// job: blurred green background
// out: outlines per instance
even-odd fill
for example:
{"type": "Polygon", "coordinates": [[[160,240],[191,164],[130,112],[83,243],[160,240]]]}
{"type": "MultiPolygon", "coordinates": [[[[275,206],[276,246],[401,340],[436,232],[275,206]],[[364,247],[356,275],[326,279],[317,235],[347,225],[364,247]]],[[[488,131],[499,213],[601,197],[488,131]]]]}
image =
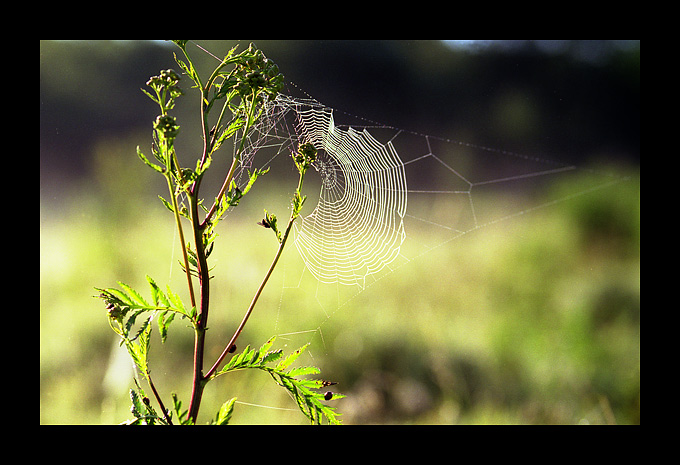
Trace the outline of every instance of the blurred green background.
{"type": "MultiPolygon", "coordinates": [[[[419,423],[640,424],[640,94],[639,41],[516,41],[472,43],[434,41],[257,41],[257,46],[278,64],[288,81],[329,106],[392,126],[522,153],[538,153],[583,167],[604,167],[628,180],[472,233],[404,267],[352,299],[325,322],[313,287],[287,287],[285,273],[276,274],[242,341],[257,346],[282,328],[313,331],[323,321],[322,330],[281,337],[287,351],[312,341],[304,362],[316,365],[348,397],[335,403],[346,423],[419,423]]],[[[135,156],[135,146],[148,147],[156,107],[138,90],[160,69],[175,68],[172,46],[160,41],[40,41],[40,164],[40,368],[41,424],[115,424],[129,417],[128,389],[132,386],[129,363],[119,350],[94,287],[112,287],[118,279],[145,291],[145,274],[181,290],[181,269],[169,265],[176,239],[172,219],[156,198],[165,193],[164,179],[142,165],[135,156]]],[[[219,237],[224,243],[217,252],[207,360],[215,359],[242,312],[273,254],[270,235],[253,232],[252,221],[269,202],[287,202],[289,190],[272,188],[259,201],[240,206],[219,237]]],[[[200,420],[206,422],[224,400],[239,396],[233,423],[306,423],[289,398],[262,373],[236,373],[208,385],[200,420]]],[[[174,323],[166,345],[152,339],[151,365],[159,390],[167,398],[173,390],[188,404],[193,336],[181,323],[174,323]]],[[[186,95],[175,111],[182,129],[179,153],[195,153],[201,148],[194,99],[184,84],[186,95]]],[[[546,186],[539,203],[585,191],[578,176],[546,186]]],[[[217,55],[225,54],[235,41],[196,41],[217,55]]],[[[215,59],[195,52],[204,73],[213,69],[215,59]]],[[[289,247],[285,270],[293,269],[298,252],[289,247]]],[[[500,214],[516,199],[509,193],[498,205],[500,214]]],[[[215,160],[215,173],[228,162],[215,160]]]]}

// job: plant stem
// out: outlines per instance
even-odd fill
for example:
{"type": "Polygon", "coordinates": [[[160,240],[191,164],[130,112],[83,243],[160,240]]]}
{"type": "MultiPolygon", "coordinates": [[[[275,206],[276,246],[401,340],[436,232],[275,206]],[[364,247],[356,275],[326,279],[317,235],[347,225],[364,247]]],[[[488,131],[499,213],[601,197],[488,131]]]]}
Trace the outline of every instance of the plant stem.
{"type": "Polygon", "coordinates": [[[204,355],[205,341],[205,336],[207,325],[209,305],[209,271],[202,236],[202,229],[199,223],[198,212],[198,203],[195,195],[191,197],[191,215],[196,247],[197,264],[201,294],[200,308],[197,315],[197,320],[195,331],[194,364],[192,395],[189,410],[189,418],[196,422],[204,387],[207,381],[202,372],[204,355]]]}
{"type": "Polygon", "coordinates": [[[169,425],[172,425],[172,422],[164,405],[159,394],[158,393],[152,380],[149,372],[147,370],[146,376],[153,393],[165,418],[169,425]]]}
{"type": "Polygon", "coordinates": [[[184,263],[192,306],[196,307],[195,296],[190,271],[184,236],[175,193],[172,187],[172,183],[170,175],[166,175],[167,180],[173,207],[176,224],[179,234],[179,236],[184,263]]]}
{"type": "Polygon", "coordinates": [[[210,220],[218,206],[223,196],[226,192],[233,178],[236,167],[240,161],[247,134],[254,121],[254,111],[256,104],[256,95],[254,91],[252,98],[250,107],[246,113],[246,123],[243,130],[243,135],[239,144],[239,146],[234,155],[231,167],[215,201],[205,218],[201,226],[205,226],[210,220]]]}
{"type": "Polygon", "coordinates": [[[230,168],[228,173],[215,201],[203,221],[200,227],[205,227],[210,220],[213,215],[230,184],[238,164],[238,158],[234,157],[230,168]]]}
{"type": "MultiPolygon", "coordinates": [[[[191,209],[191,220],[194,236],[198,276],[200,285],[200,308],[197,308],[197,317],[195,325],[194,367],[191,399],[189,409],[188,418],[196,423],[204,388],[211,377],[202,375],[209,304],[209,272],[204,244],[203,233],[231,184],[237,167],[241,159],[247,134],[256,119],[255,110],[257,103],[257,91],[254,87],[251,99],[241,99],[245,107],[245,124],[243,128],[243,136],[238,147],[235,151],[232,163],[224,182],[214,203],[202,222],[198,218],[198,193],[202,177],[200,174],[187,193],[191,209]]],[[[208,94],[215,80],[220,74],[220,70],[227,64],[238,59],[226,57],[214,71],[204,86],[200,82],[189,57],[182,43],[180,46],[189,62],[191,75],[201,92],[201,104],[200,109],[203,138],[203,152],[197,169],[202,171],[214,148],[216,133],[212,136],[209,131],[208,114],[215,99],[208,101],[208,94]]],[[[293,215],[273,263],[254,299],[242,324],[233,339],[237,338],[279,258],[294,219],[293,215]]],[[[182,237],[185,265],[194,307],[196,307],[184,242],[182,237]]],[[[230,100],[230,97],[224,104],[215,127],[217,131],[230,100]]],[[[179,229],[180,226],[175,198],[172,198],[179,229]]],[[[214,373],[214,366],[208,374],[214,373]]],[[[182,172],[178,170],[180,178],[182,172]]]]}
{"type": "MultiPolygon", "coordinates": [[[[191,199],[191,214],[196,246],[199,279],[201,287],[201,303],[195,332],[194,363],[193,386],[189,410],[189,418],[196,422],[204,388],[210,377],[202,374],[205,343],[205,333],[207,324],[209,305],[209,273],[201,234],[204,227],[210,220],[230,184],[239,161],[243,149],[245,136],[252,123],[255,103],[255,99],[253,95],[253,101],[247,115],[247,121],[244,130],[244,135],[239,148],[233,159],[231,166],[215,202],[202,223],[199,222],[197,199],[200,179],[194,184],[191,199]]],[[[211,145],[207,127],[207,118],[204,113],[205,105],[203,102],[201,108],[204,137],[204,147],[203,160],[205,160],[211,145]]]]}

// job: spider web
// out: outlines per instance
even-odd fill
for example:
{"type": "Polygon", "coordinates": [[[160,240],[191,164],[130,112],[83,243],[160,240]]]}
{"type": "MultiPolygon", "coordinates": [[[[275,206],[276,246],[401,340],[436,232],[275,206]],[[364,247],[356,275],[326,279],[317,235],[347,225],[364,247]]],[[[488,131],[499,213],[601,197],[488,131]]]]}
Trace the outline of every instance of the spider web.
{"type": "Polygon", "coordinates": [[[239,179],[241,183],[248,182],[244,171],[251,168],[255,154],[264,148],[278,148],[265,165],[286,150],[293,151],[301,143],[312,143],[318,151],[313,167],[321,181],[316,205],[310,213],[301,216],[300,224],[295,224],[294,243],[308,270],[319,282],[327,284],[337,283],[365,287],[367,277],[381,271],[399,255],[401,245],[406,237],[403,220],[406,213],[407,193],[405,167],[391,142],[384,144],[375,139],[367,129],[341,128],[335,125],[332,109],[312,100],[296,99],[280,94],[275,101],[268,104],[259,123],[248,136],[247,150],[239,179]]]}
{"type": "MultiPolygon", "coordinates": [[[[268,102],[258,123],[248,135],[238,182],[244,185],[248,180],[247,172],[254,164],[261,168],[272,165],[278,159],[287,157],[302,143],[313,143],[319,153],[313,166],[318,178],[318,191],[308,187],[310,174],[306,176],[304,191],[308,197],[300,219],[294,225],[294,242],[305,269],[319,284],[349,286],[360,291],[406,263],[470,232],[549,205],[557,200],[534,199],[531,193],[580,170],[574,166],[536,157],[415,133],[389,126],[372,123],[349,114],[337,111],[311,98],[298,98],[281,94],[273,101],[268,102]],[[503,205],[506,199],[526,199],[519,209],[510,210],[503,205]],[[353,122],[340,124],[336,123],[336,115],[353,122]],[[413,231],[416,243],[406,243],[413,231]]],[[[619,180],[595,173],[593,184],[578,195],[619,180]]]]}
{"type": "Polygon", "coordinates": [[[303,217],[301,226],[296,231],[295,244],[311,274],[324,283],[338,283],[363,287],[367,276],[380,271],[397,257],[405,235],[403,219],[406,212],[407,192],[404,166],[391,143],[381,144],[365,129],[359,132],[351,127],[345,131],[335,126],[332,109],[325,108],[318,110],[312,109],[298,113],[300,133],[320,151],[314,167],[321,176],[321,188],[318,204],[311,214],[303,217]]]}
{"type": "MultiPolygon", "coordinates": [[[[414,132],[367,120],[325,105],[295,87],[272,101],[268,101],[258,122],[245,137],[245,148],[235,180],[242,188],[248,183],[250,169],[271,167],[277,178],[287,173],[298,179],[290,155],[301,143],[312,142],[319,152],[317,160],[306,176],[302,193],[308,197],[294,228],[293,239],[296,251],[288,246],[269,286],[269,305],[265,307],[274,321],[274,332],[284,339],[309,342],[310,333],[319,338],[324,352],[330,349],[324,338],[327,323],[344,309],[359,308],[379,317],[378,284],[393,278],[402,277],[403,292],[414,292],[420,279],[435,280],[447,286],[455,277],[433,274],[442,272],[438,266],[427,276],[411,276],[412,264],[451,252],[453,242],[481,229],[500,226],[529,213],[618,183],[626,179],[614,175],[582,169],[537,155],[520,153],[414,132]],[[546,197],[550,188],[573,177],[580,179],[566,192],[546,197]],[[315,316],[310,320],[304,320],[303,312],[306,308],[315,316]]],[[[350,351],[362,351],[352,345],[362,343],[353,339],[350,351]]],[[[287,203],[292,193],[290,185],[285,194],[287,203]]],[[[286,214],[278,212],[280,218],[287,220],[286,214]]]]}

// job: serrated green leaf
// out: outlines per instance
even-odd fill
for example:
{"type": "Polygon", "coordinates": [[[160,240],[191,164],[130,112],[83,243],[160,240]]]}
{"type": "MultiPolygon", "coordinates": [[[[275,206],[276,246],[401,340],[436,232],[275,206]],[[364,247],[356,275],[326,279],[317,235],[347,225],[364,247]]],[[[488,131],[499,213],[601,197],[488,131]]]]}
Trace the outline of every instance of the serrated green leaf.
{"type": "Polygon", "coordinates": [[[182,410],[182,403],[179,399],[177,395],[173,391],[172,396],[173,402],[175,413],[176,411],[177,420],[180,425],[192,425],[194,424],[191,419],[187,418],[188,410],[182,410]]]}
{"type": "Polygon", "coordinates": [[[190,316],[185,307],[179,295],[173,293],[168,285],[166,288],[167,290],[167,298],[177,310],[186,315],[190,316]]]}
{"type": "Polygon", "coordinates": [[[132,403],[131,412],[137,419],[143,416],[144,408],[144,404],[143,404],[139,394],[133,389],[130,389],[130,397],[132,403]]]}
{"type": "Polygon", "coordinates": [[[276,336],[273,336],[266,342],[260,347],[259,352],[262,354],[266,353],[273,345],[276,339],[276,336]]]}
{"type": "Polygon", "coordinates": [[[231,418],[236,400],[236,396],[223,404],[217,414],[214,424],[219,425],[227,425],[231,418]]]}
{"type": "MultiPolygon", "coordinates": [[[[132,328],[136,321],[137,316],[144,312],[144,310],[139,310],[132,312],[124,326],[124,334],[126,338],[129,337],[130,332],[132,328]]],[[[135,336],[130,340],[135,341],[139,335],[144,328],[142,326],[135,336]]]]}
{"type": "Polygon", "coordinates": [[[260,363],[264,365],[264,364],[273,362],[277,360],[283,356],[283,351],[284,350],[280,349],[279,350],[273,351],[266,354],[262,359],[260,363]]]}
{"type": "Polygon", "coordinates": [[[151,326],[150,324],[153,317],[149,317],[142,325],[136,337],[138,337],[139,341],[134,343],[134,339],[125,339],[125,344],[131,357],[145,379],[148,379],[148,369],[147,356],[150,344],[151,326]]]}
{"type": "Polygon", "coordinates": [[[267,363],[264,360],[269,350],[272,346],[275,340],[276,340],[276,336],[275,336],[271,338],[260,347],[257,353],[257,357],[255,361],[253,362],[262,363],[267,363]]]}
{"type": "Polygon", "coordinates": [[[283,360],[278,363],[275,369],[278,371],[283,371],[295,361],[306,349],[310,345],[308,343],[290,354],[290,355],[283,360]]]}
{"type": "Polygon", "coordinates": [[[109,288],[104,290],[106,292],[112,297],[118,300],[120,304],[131,306],[136,305],[133,299],[121,290],[114,288],[109,288]]]}
{"type": "Polygon", "coordinates": [[[247,365],[248,365],[252,366],[257,364],[255,363],[259,360],[260,356],[260,355],[259,351],[253,349],[248,355],[248,360],[247,365]]]}
{"type": "Polygon", "coordinates": [[[132,297],[134,299],[133,304],[136,303],[146,307],[149,307],[149,305],[140,294],[131,287],[128,285],[124,283],[119,281],[119,285],[127,291],[132,297]]]}
{"type": "MultiPolygon", "coordinates": [[[[329,424],[340,424],[334,409],[324,404],[324,393],[317,391],[324,386],[321,379],[298,379],[298,377],[306,375],[317,375],[321,372],[317,367],[307,366],[290,368],[291,364],[305,351],[309,344],[304,345],[279,362],[274,368],[267,364],[279,360],[283,355],[283,350],[270,351],[276,338],[273,337],[256,350],[247,346],[244,351],[234,356],[215,376],[234,370],[253,368],[268,372],[275,382],[287,390],[295,400],[301,412],[313,423],[320,423],[325,416],[329,424]]],[[[334,398],[341,398],[345,396],[334,393],[334,398]]]]}
{"type": "Polygon", "coordinates": [[[147,320],[145,329],[141,333],[139,337],[139,343],[145,360],[149,351],[150,346],[151,330],[152,328],[150,324],[152,319],[152,316],[147,320]]]}
{"type": "MultiPolygon", "coordinates": [[[[302,376],[312,374],[319,374],[320,370],[318,368],[311,366],[301,366],[303,367],[298,367],[290,369],[287,374],[292,377],[302,376]]],[[[319,380],[309,380],[312,381],[317,381],[320,383],[322,382],[319,380]]]]}
{"type": "Polygon", "coordinates": [[[240,366],[244,364],[246,360],[251,358],[254,351],[250,349],[250,345],[247,345],[243,352],[237,357],[236,366],[240,366]]]}
{"type": "Polygon", "coordinates": [[[220,144],[224,140],[230,137],[244,126],[245,122],[242,118],[238,118],[231,121],[230,123],[224,131],[219,138],[220,144]]]}
{"type": "Polygon", "coordinates": [[[146,278],[149,283],[151,290],[152,299],[155,306],[159,305],[160,298],[159,294],[161,293],[160,290],[156,284],[154,280],[147,275],[146,278]]]}
{"type": "Polygon", "coordinates": [[[146,278],[150,286],[152,298],[155,306],[161,306],[170,308],[171,306],[170,302],[153,279],[147,275],[146,278]]]}
{"type": "Polygon", "coordinates": [[[196,168],[195,171],[197,175],[201,176],[207,171],[210,166],[212,161],[212,157],[208,156],[205,160],[201,166],[201,159],[197,160],[196,168]]]}
{"type": "Polygon", "coordinates": [[[161,338],[161,342],[165,343],[167,336],[168,328],[170,324],[174,319],[175,313],[167,311],[161,311],[158,316],[158,321],[159,331],[161,338]]]}

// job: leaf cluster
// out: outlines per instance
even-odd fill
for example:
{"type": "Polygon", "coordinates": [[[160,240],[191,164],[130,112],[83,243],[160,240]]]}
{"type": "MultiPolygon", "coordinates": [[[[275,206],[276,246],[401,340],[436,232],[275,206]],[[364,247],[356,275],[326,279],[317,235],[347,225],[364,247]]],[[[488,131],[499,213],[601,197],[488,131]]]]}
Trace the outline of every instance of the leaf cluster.
{"type": "MultiPolygon", "coordinates": [[[[295,400],[302,413],[314,424],[321,424],[324,416],[329,424],[340,424],[334,408],[330,407],[323,402],[329,400],[329,393],[322,393],[318,390],[332,383],[318,379],[301,378],[307,375],[318,375],[321,370],[312,366],[290,367],[293,363],[307,348],[309,344],[305,345],[284,357],[283,349],[270,351],[277,337],[272,337],[258,349],[252,349],[248,345],[242,353],[234,355],[231,359],[214,377],[236,370],[249,369],[256,369],[264,371],[270,374],[277,384],[286,389],[295,400]]],[[[333,392],[332,399],[339,399],[346,396],[333,392]]]]}
{"type": "Polygon", "coordinates": [[[187,416],[188,410],[182,410],[182,403],[178,398],[176,394],[172,393],[174,412],[166,411],[163,415],[159,415],[154,407],[152,406],[149,398],[136,380],[135,381],[136,389],[130,389],[131,406],[130,411],[134,418],[123,423],[123,425],[173,425],[173,415],[176,417],[175,422],[180,425],[194,425],[193,421],[187,416]]]}
{"type": "Polygon", "coordinates": [[[178,295],[172,292],[168,285],[165,294],[152,278],[148,276],[146,278],[149,284],[151,292],[151,303],[143,298],[141,294],[125,283],[119,282],[121,289],[113,288],[102,289],[96,288],[100,293],[99,297],[105,301],[111,328],[126,342],[134,342],[146,330],[154,316],[157,316],[159,333],[163,342],[166,340],[168,328],[176,315],[189,320],[192,324],[196,326],[196,307],[187,308],[178,295]],[[146,312],[152,312],[152,314],[142,325],[135,335],[130,334],[138,316],[146,312]]]}
{"type": "Polygon", "coordinates": [[[265,228],[272,229],[276,236],[279,243],[283,242],[282,241],[282,234],[278,227],[276,215],[269,213],[265,208],[264,213],[264,217],[261,221],[256,223],[265,228]]]}
{"type": "MultiPolygon", "coordinates": [[[[182,50],[186,59],[182,60],[175,56],[175,60],[183,71],[201,91],[203,107],[202,112],[205,118],[217,102],[223,102],[219,116],[210,133],[205,135],[210,137],[210,145],[205,162],[209,162],[210,155],[219,148],[223,142],[241,130],[247,130],[259,116],[262,110],[261,104],[265,99],[274,100],[283,87],[284,80],[277,65],[252,44],[244,51],[236,53],[237,46],[230,50],[205,83],[201,79],[186,49],[186,41],[174,41],[182,50]],[[227,122],[224,117],[228,108],[233,117],[227,122]]],[[[207,127],[207,118],[203,125],[207,127]]]]}
{"type": "Polygon", "coordinates": [[[137,382],[135,381],[138,390],[130,389],[130,397],[132,405],[130,411],[134,418],[133,420],[129,420],[124,423],[126,425],[162,425],[169,424],[163,416],[159,416],[158,414],[151,404],[151,402],[137,382]]]}

